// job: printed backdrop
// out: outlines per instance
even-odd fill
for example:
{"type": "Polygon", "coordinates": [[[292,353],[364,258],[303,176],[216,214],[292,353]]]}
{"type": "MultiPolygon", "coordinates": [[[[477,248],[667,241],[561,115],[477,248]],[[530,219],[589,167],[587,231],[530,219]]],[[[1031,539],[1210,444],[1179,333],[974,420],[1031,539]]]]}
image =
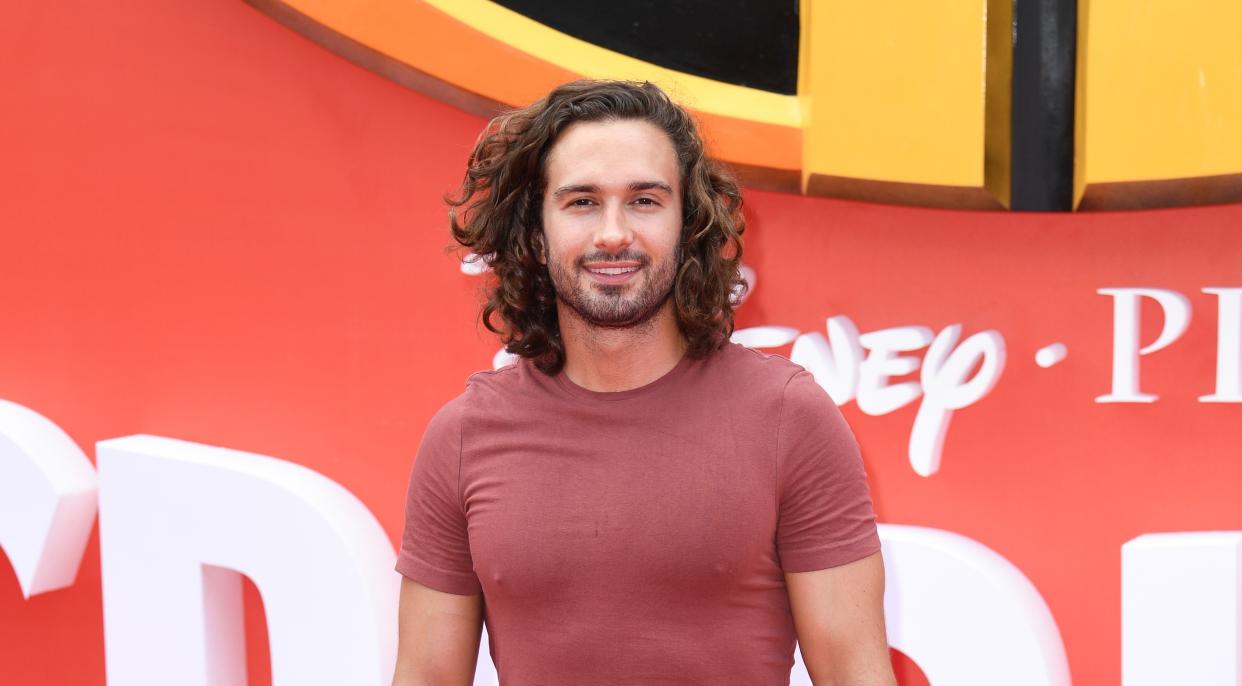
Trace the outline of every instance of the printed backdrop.
{"type": "MultiPolygon", "coordinates": [[[[454,188],[482,121],[348,64],[240,3],[76,3],[72,13],[34,3],[10,6],[0,27],[0,151],[0,396],[52,418],[92,458],[95,441],[142,432],[262,453],[302,464],[336,481],[362,500],[396,543],[400,532],[406,476],[425,423],[473,371],[491,366],[497,343],[476,321],[481,277],[464,274],[448,245],[443,194],[454,188]]],[[[881,521],[947,529],[983,543],[1018,567],[1045,598],[1060,631],[1076,684],[1120,684],[1121,544],[1148,532],[1240,530],[1242,405],[1199,401],[1216,390],[1220,297],[1202,289],[1242,287],[1242,206],[1069,216],[923,210],[748,191],[745,261],[757,277],[753,294],[739,311],[739,327],[778,326],[824,334],[827,318],[844,314],[862,334],[898,326],[961,327],[961,337],[992,330],[1004,341],[1005,360],[992,391],[951,415],[937,473],[921,477],[909,463],[911,431],[921,398],[876,417],[842,406],[860,441],[881,521]],[[1172,290],[1185,296],[1191,318],[1182,336],[1140,360],[1141,391],[1159,396],[1154,402],[1096,402],[1113,388],[1114,298],[1099,289],[1130,287],[1172,290]],[[1045,368],[1036,363],[1036,351],[1060,342],[1065,358],[1045,368]]],[[[0,683],[103,684],[104,670],[98,539],[93,535],[73,587],[24,599],[15,578],[0,564],[0,683]]],[[[1141,346],[1157,340],[1165,314],[1152,298],[1141,299],[1141,346]]],[[[267,680],[265,643],[251,635],[251,685],[267,680]]],[[[251,588],[251,629],[263,621],[251,588]]],[[[917,371],[887,383],[919,380],[917,371]]]]}

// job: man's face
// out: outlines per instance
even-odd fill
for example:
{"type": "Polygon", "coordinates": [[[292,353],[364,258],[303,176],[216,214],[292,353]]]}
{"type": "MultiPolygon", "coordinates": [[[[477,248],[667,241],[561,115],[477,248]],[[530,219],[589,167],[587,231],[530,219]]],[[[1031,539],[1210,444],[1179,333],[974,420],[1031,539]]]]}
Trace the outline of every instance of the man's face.
{"type": "Polygon", "coordinates": [[[652,124],[639,120],[574,123],[563,132],[550,151],[546,162],[547,188],[543,201],[542,214],[546,262],[558,299],[590,325],[605,327],[629,327],[648,321],[668,301],[677,267],[682,217],[680,178],[674,147],[666,134],[652,124]]]}

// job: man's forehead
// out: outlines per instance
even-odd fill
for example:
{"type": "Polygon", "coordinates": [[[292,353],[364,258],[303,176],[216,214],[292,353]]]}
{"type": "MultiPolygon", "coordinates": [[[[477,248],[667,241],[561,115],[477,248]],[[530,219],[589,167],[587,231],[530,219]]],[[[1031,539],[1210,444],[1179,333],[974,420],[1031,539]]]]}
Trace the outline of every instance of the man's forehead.
{"type": "Polygon", "coordinates": [[[591,185],[628,187],[635,184],[662,184],[675,188],[680,180],[676,153],[667,133],[644,120],[611,120],[595,122],[577,122],[566,128],[553,145],[548,155],[546,172],[549,184],[554,187],[591,185]]]}

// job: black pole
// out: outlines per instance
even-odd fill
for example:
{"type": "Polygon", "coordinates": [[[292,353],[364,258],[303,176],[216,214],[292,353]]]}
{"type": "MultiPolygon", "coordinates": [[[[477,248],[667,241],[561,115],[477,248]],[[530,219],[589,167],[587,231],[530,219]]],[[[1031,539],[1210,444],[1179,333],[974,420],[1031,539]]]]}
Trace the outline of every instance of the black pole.
{"type": "Polygon", "coordinates": [[[1068,211],[1072,209],[1074,152],[1075,74],[1077,20],[1077,0],[1014,0],[1015,35],[1012,83],[1011,209],[1033,211],[1068,211]]]}

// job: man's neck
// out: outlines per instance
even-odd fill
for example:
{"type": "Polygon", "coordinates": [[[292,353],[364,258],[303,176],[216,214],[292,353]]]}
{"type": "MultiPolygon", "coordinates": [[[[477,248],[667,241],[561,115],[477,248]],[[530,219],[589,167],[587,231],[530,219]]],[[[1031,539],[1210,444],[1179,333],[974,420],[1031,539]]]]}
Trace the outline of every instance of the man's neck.
{"type": "Polygon", "coordinates": [[[566,358],[564,370],[569,379],[578,386],[592,391],[615,392],[637,388],[657,380],[676,366],[688,347],[678,329],[670,301],[665,303],[658,313],[645,323],[633,327],[619,328],[595,327],[585,322],[570,308],[558,302],[558,314],[566,358]]]}

